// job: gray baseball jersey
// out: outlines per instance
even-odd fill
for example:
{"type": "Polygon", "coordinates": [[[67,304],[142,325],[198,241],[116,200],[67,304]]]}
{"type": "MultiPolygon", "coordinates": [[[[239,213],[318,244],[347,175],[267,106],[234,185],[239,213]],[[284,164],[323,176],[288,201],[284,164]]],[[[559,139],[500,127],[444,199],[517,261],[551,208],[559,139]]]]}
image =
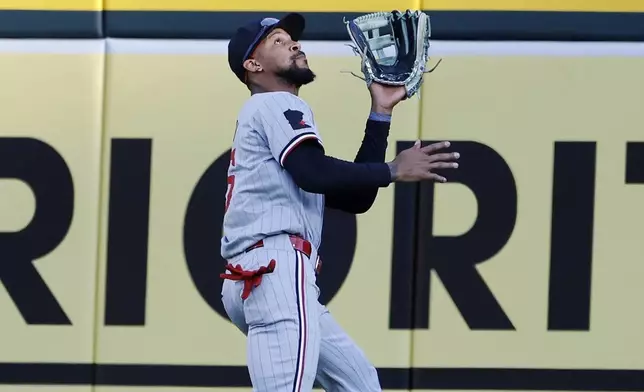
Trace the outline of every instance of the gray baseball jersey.
{"type": "Polygon", "coordinates": [[[310,392],[316,379],[327,392],[381,392],[377,373],[364,354],[335,321],[326,307],[319,303],[319,289],[316,282],[315,263],[321,239],[325,196],[302,191],[282,166],[286,157],[302,140],[313,139],[322,144],[309,106],[297,96],[284,92],[254,94],[241,109],[231,152],[221,253],[233,265],[247,271],[258,271],[274,262],[274,270],[262,276],[261,284],[255,285],[247,298],[242,295],[247,282],[227,278],[222,285],[222,302],[230,319],[247,337],[248,368],[254,392],[310,392]],[[287,234],[295,234],[311,242],[312,247],[310,256],[294,249],[287,234]],[[261,239],[265,246],[245,251],[261,239]]]}
{"type": "Polygon", "coordinates": [[[309,241],[317,248],[320,244],[323,224],[324,196],[303,191],[293,181],[282,165],[289,152],[304,140],[314,139],[323,144],[316,127],[311,109],[301,98],[286,92],[270,92],[252,95],[244,105],[239,114],[231,154],[231,161],[228,174],[228,189],[226,195],[226,212],[224,217],[221,250],[222,257],[228,259],[242,252],[264,237],[282,233],[296,234],[309,241]]]}

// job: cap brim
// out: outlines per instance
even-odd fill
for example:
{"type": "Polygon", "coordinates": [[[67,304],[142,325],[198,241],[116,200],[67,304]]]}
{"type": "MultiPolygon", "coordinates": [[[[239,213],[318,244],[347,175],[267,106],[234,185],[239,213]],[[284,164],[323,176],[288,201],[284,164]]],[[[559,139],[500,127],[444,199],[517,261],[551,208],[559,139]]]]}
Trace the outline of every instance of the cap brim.
{"type": "Polygon", "coordinates": [[[302,14],[296,13],[289,13],[280,19],[280,21],[272,28],[280,28],[287,32],[295,42],[300,39],[305,28],[305,19],[302,14]]]}

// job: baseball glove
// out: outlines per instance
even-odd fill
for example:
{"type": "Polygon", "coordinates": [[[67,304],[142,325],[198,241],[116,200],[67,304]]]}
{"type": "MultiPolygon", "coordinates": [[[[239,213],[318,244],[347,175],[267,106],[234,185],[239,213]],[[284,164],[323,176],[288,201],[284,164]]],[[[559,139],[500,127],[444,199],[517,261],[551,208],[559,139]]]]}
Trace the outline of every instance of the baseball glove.
{"type": "Polygon", "coordinates": [[[351,46],[356,54],[361,57],[361,70],[364,78],[352,73],[366,82],[368,86],[375,81],[384,85],[405,86],[408,99],[417,93],[423,82],[424,73],[432,72],[438,64],[426,72],[427,63],[429,59],[428,51],[430,44],[431,29],[429,16],[421,11],[408,11],[403,12],[395,10],[391,12],[379,12],[367,14],[345,22],[347,30],[353,44],[351,46]]]}

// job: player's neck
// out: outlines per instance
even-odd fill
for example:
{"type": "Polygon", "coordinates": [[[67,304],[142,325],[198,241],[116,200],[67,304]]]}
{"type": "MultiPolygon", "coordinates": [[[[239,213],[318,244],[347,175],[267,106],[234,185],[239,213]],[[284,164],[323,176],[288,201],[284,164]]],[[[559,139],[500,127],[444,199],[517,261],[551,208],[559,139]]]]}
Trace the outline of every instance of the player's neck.
{"type": "Polygon", "coordinates": [[[277,82],[273,83],[269,83],[263,86],[255,84],[251,86],[251,95],[262,93],[271,92],[288,92],[292,94],[297,96],[299,92],[299,88],[293,85],[291,85],[284,83],[277,82]]]}

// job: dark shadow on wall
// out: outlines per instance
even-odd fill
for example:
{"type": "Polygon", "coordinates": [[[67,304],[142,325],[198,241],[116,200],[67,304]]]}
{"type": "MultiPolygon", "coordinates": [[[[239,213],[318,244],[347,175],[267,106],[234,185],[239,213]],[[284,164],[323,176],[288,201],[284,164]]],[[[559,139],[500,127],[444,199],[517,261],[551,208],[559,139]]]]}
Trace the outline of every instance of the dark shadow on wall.
{"type": "MultiPolygon", "coordinates": [[[[282,13],[264,12],[110,11],[105,12],[85,11],[41,11],[1,10],[0,15],[0,38],[98,38],[103,37],[165,39],[228,39],[238,26],[253,19],[268,16],[279,17],[282,13]]],[[[427,11],[432,18],[432,38],[443,40],[527,40],[572,41],[644,41],[644,13],[508,11],[427,11]]],[[[356,13],[326,12],[306,12],[307,28],[303,40],[347,40],[348,36],[342,19],[361,15],[356,13]]]]}

